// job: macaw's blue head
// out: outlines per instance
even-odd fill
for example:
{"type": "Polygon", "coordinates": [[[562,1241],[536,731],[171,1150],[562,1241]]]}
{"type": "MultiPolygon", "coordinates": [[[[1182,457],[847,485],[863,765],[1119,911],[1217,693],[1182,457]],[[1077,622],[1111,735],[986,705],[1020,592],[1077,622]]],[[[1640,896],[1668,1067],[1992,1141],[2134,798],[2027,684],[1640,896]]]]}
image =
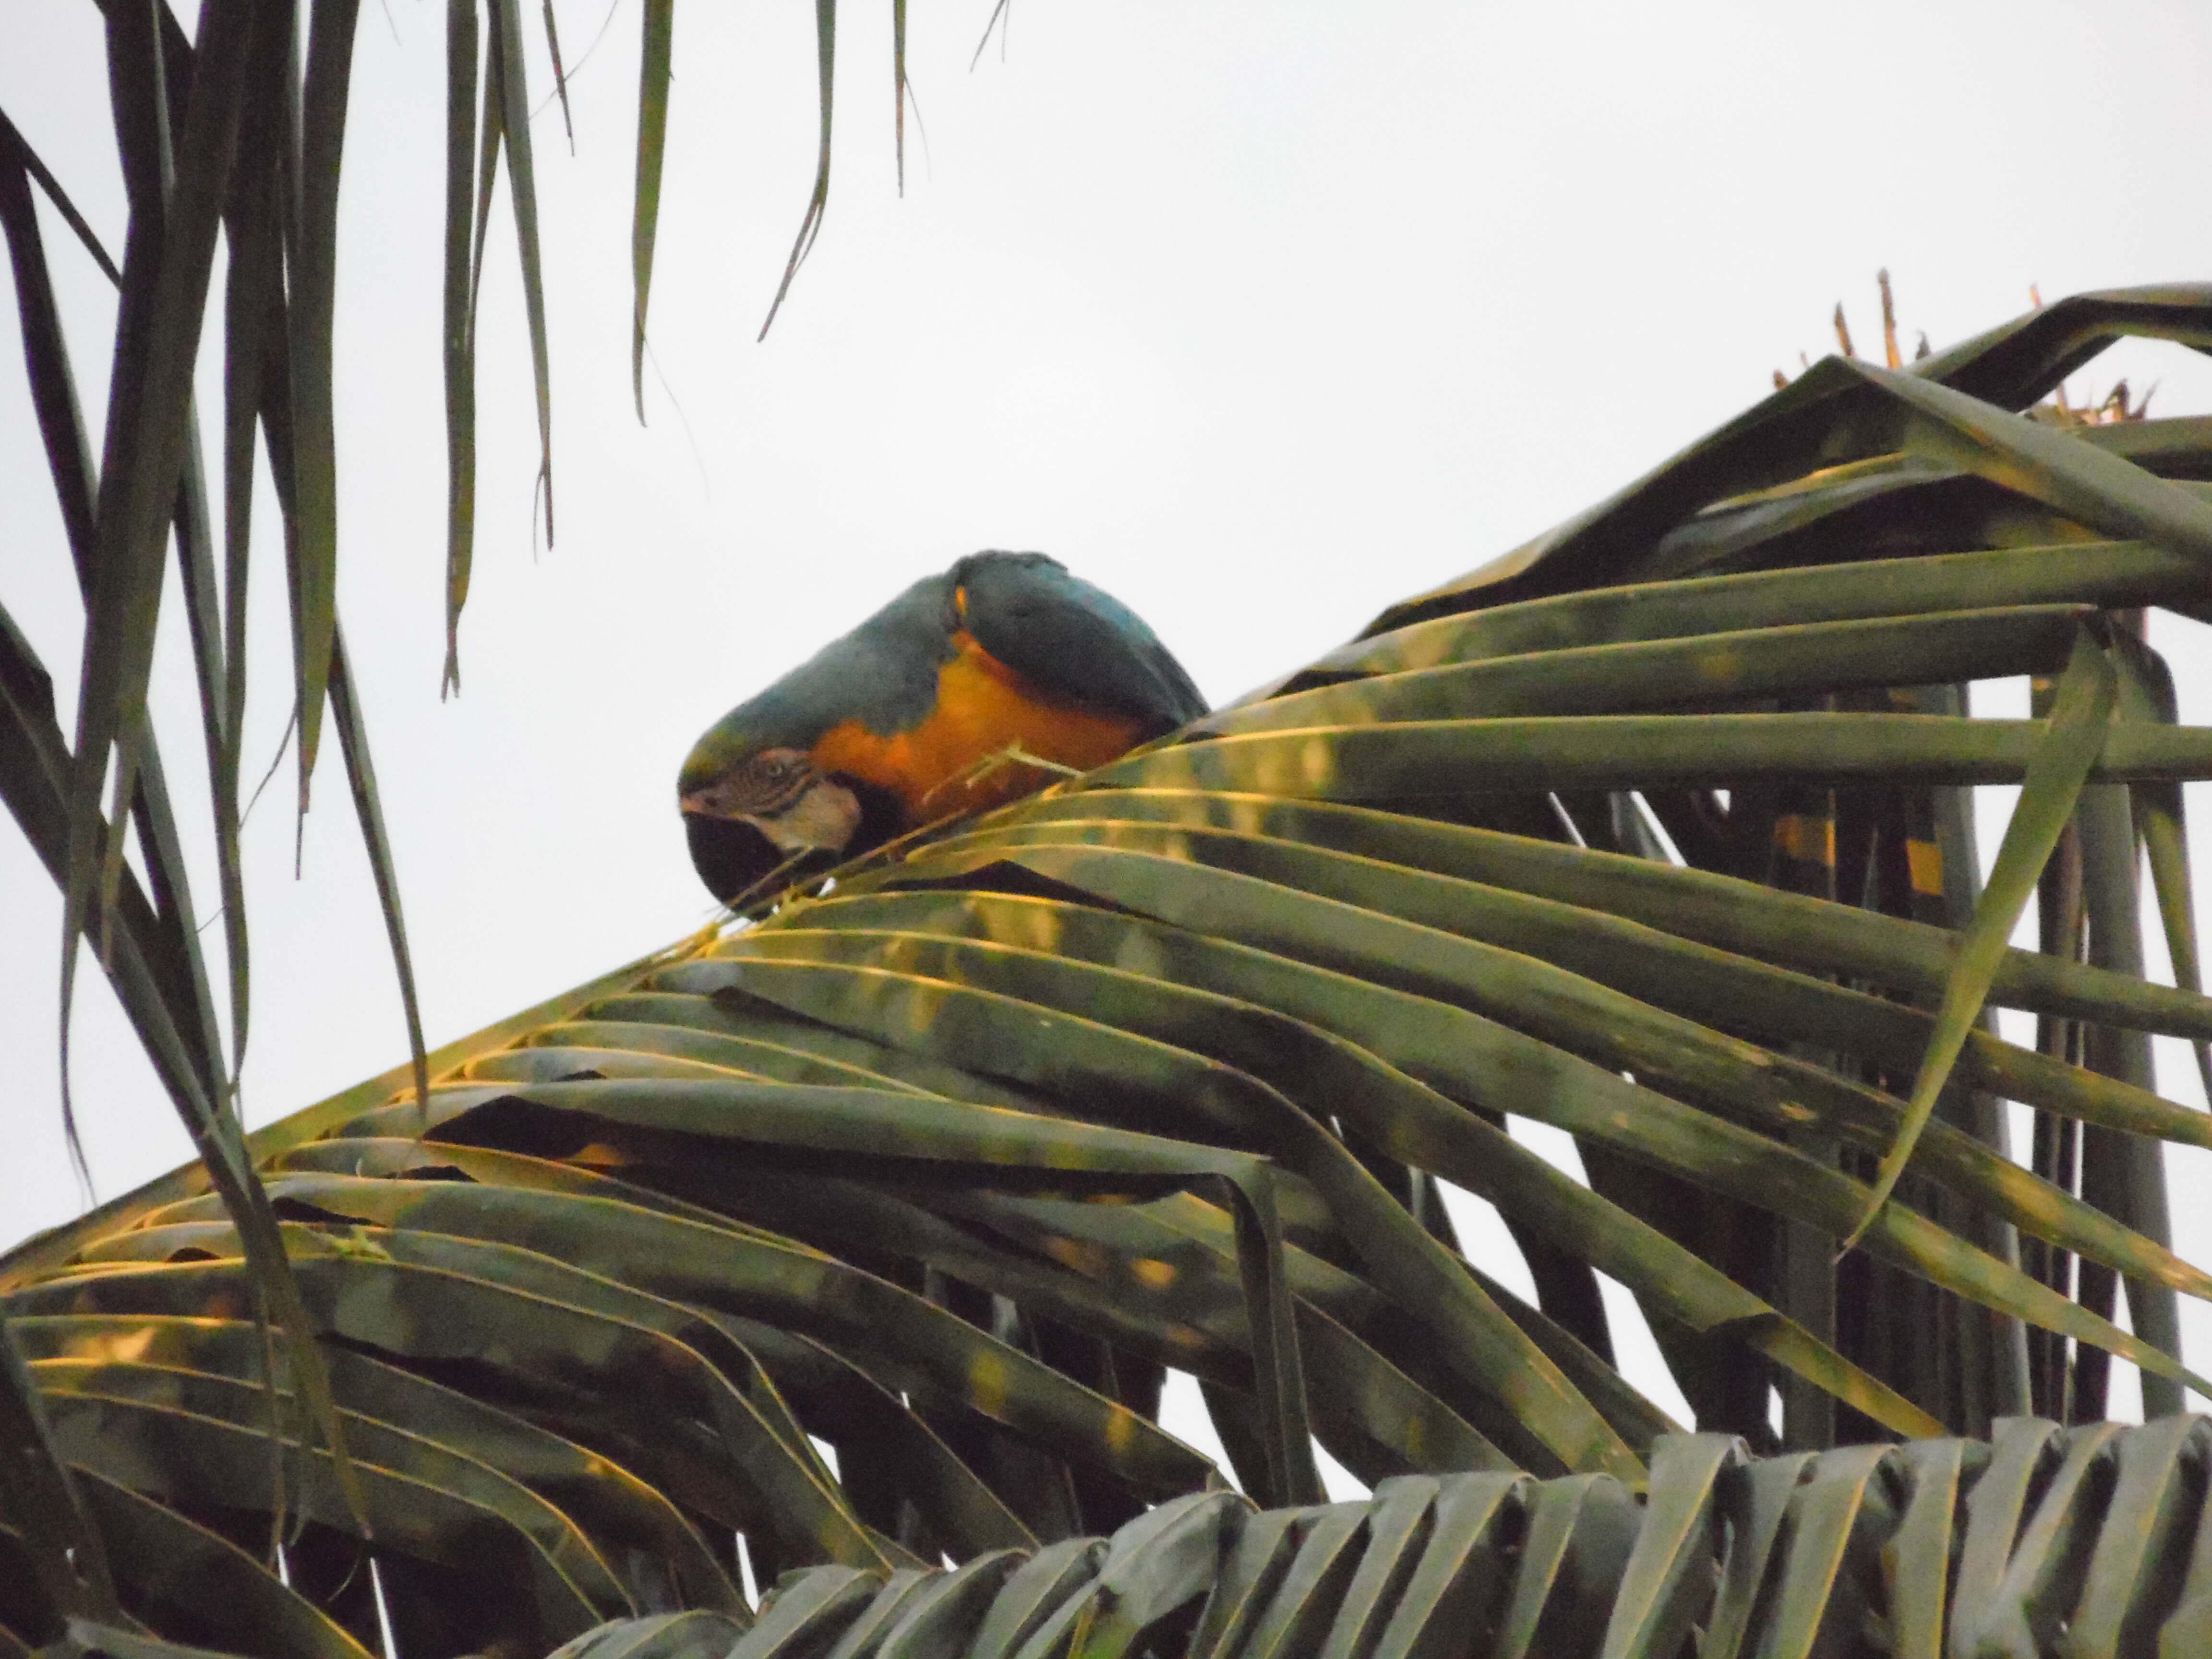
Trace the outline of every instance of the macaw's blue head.
{"type": "Polygon", "coordinates": [[[854,788],[819,769],[804,749],[763,740],[738,718],[741,709],[708,732],[692,750],[678,778],[678,800],[694,866],[718,899],[735,904],[779,875],[797,874],[802,863],[835,862],[852,847],[866,815],[854,788]]]}
{"type": "Polygon", "coordinates": [[[908,827],[900,804],[878,787],[823,762],[816,747],[839,728],[890,733],[909,728],[932,708],[953,617],[951,580],[940,574],[918,581],[884,609],[723,717],[698,739],[681,769],[677,791],[695,866],[714,895],[727,903],[780,876],[795,876],[879,845],[908,827]]]}
{"type": "Polygon", "coordinates": [[[732,712],[697,740],[679,774],[678,794],[693,865],[711,891],[726,904],[736,904],[766,890],[778,878],[795,879],[879,845],[907,827],[898,801],[867,782],[821,765],[811,751],[822,720],[795,720],[781,684],[732,712]]]}
{"type": "Polygon", "coordinates": [[[782,852],[842,852],[851,842],[863,814],[853,791],[819,769],[805,750],[784,746],[757,747],[732,760],[725,759],[702,739],[679,777],[679,808],[687,816],[747,823],[782,852]]]}

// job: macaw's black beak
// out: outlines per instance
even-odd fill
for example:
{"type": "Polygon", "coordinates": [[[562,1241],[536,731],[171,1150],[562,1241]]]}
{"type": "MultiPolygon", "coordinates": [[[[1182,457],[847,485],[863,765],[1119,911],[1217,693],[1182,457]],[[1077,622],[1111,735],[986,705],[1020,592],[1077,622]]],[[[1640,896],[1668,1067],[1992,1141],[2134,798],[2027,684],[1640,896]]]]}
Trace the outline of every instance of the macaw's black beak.
{"type": "Polygon", "coordinates": [[[756,888],[786,862],[788,854],[775,847],[759,829],[741,820],[684,813],[684,819],[690,859],[701,879],[719,902],[728,904],[756,888]]]}

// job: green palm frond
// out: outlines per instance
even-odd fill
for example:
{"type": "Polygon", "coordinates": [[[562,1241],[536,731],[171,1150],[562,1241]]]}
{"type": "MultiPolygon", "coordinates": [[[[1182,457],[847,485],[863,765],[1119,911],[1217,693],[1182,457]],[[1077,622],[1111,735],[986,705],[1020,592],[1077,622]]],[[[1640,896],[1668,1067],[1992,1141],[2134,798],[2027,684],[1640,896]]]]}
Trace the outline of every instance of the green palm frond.
{"type": "MultiPolygon", "coordinates": [[[[2140,613],[2212,617],[2212,421],[2037,417],[2041,398],[2119,337],[2212,346],[2212,288],[2081,295],[1904,368],[1832,357],[1588,513],[1376,623],[1265,694],[991,816],[947,823],[432,1054],[424,1053],[375,777],[339,619],[331,369],[336,218],[356,0],[289,9],[209,0],[190,39],[165,7],[109,7],[106,40],[129,232],[109,259],[51,168],[0,115],[0,205],[37,424],[86,623],[73,735],[30,641],[0,611],[0,793],[64,896],[67,979],[89,942],[191,1134],[201,1161],[0,1259],[0,1654],[1431,1654],[1491,1631],[1502,1653],[1773,1653],[2193,1652],[2209,1639],[2203,1424],[2102,1425],[2112,1355],[2138,1366],[2152,1414],[2183,1401],[2176,1297],[2212,1297],[2212,1278],[2171,1250],[2159,1143],[2212,1146],[2211,1121],[2155,1093],[2150,1036],[2185,1038],[2212,1079],[2180,784],[2212,776],[2212,728],[2188,726],[2140,613]],[[270,465],[284,545],[302,808],[329,708],[401,975],[411,1062],[249,1137],[234,1105],[250,1001],[237,802],[256,434],[270,465]],[[147,689],[171,544],[190,634],[223,908],[228,1028],[211,988],[147,689]],[[33,191],[90,246],[119,298],[96,452],[56,308],[33,191]],[[1696,1422],[1677,1425],[1620,1370],[1601,1278],[1632,1294],[1696,1422]],[[191,369],[210,313],[223,240],[221,545],[204,479],[191,369]],[[1450,1191],[1494,1208],[1535,1291],[1462,1247],[1450,1191]],[[1160,1425],[1168,1375],[1196,1378],[1229,1470],[1160,1425]],[[2022,786],[1984,893],[1967,789],[2022,786]],[[2137,861],[2147,858],[2177,984],[2144,978],[2137,861]],[[2028,676],[2033,719],[1974,718],[1970,684],[2028,676]],[[1516,1137],[1515,1119],[1572,1136],[1587,1182],[1516,1137]],[[1371,1501],[1325,1504],[1317,1447],[1375,1490],[1371,1501]],[[2025,1162],[2005,1139],[2006,1102],[2034,1114],[2025,1162]],[[2033,1017],[2033,1046],[2006,1041],[1993,1008],[2033,1017]],[[2033,896],[2041,949],[2008,944],[2033,896]]],[[[449,469],[446,678],[454,684],[474,524],[475,309],[500,159],[508,168],[551,539],[551,389],[520,0],[450,0],[444,343],[449,469]]],[[[641,382],[671,78],[673,5],[647,0],[632,247],[633,396],[641,382]]],[[[778,306],[827,207],[836,6],[817,0],[820,157],[778,306]]]]}
{"type": "MultiPolygon", "coordinates": [[[[1827,362],[1618,496],[1468,580],[1416,600],[1263,696],[988,817],[951,822],[428,1057],[426,1098],[394,1073],[247,1139],[351,1454],[360,1519],[292,1407],[307,1378],[257,1335],[242,1231],[202,1169],[179,1172],[0,1261],[22,1373],[97,1527],[183,1528],[255,1588],[221,1632],[165,1620],[140,1568],[118,1566],[119,1607],[166,1636],[283,1652],[378,1639],[366,1559],[407,1654],[484,1648],[746,1651],[1419,1652],[1478,1617],[1525,1644],[1569,1620],[1610,1654],[1809,1648],[1824,1620],[1881,1620],[1900,1653],[1951,1619],[2047,1631],[2063,1585],[2080,1622],[2150,1630],[2201,1497],[2202,1431],[2179,1418],[2135,1433],[2003,1422],[2101,1416],[2106,1355],[2136,1364],[2154,1412],[2181,1401],[2173,1298],[2212,1285],[2168,1247],[2155,1143],[2212,1144],[2205,1119],[2153,1091],[2146,1034],[2212,1039],[2212,1001],[2142,978],[2132,847],[2143,837],[2177,961],[2194,962],[2178,783],[2212,775],[2212,733],[2185,724],[2132,614],[2212,605],[2212,434],[2197,422],[2051,428],[2009,413],[2118,332],[2212,338],[2212,291],[2175,289],[2067,301],[1903,374],[1827,362]],[[1617,1370],[1598,1275],[1634,1294],[1706,1438],[1691,1439],[1617,1370]],[[1494,1206],[1537,1286],[1530,1304],[1460,1249],[1443,1185],[1494,1206]],[[1166,1372],[1196,1376],[1248,1507],[1157,1419],[1166,1372]],[[1986,899],[1965,787],[2025,784],[1986,899]],[[2026,674],[2046,688],[2032,720],[1972,718],[1968,683],[2026,674]],[[1940,1554],[1960,1539],[1960,1584],[1872,1569],[1884,1547],[1940,1554]],[[1323,1505],[1313,1443],[1377,1490],[1371,1504],[1323,1505]],[[1515,1117],[1572,1134],[1588,1185],[1510,1133],[1515,1117]],[[1828,1448],[1938,1433],[1997,1434],[1995,1449],[1828,1448]],[[2000,1133],[2003,1099],[2031,1106],[2039,1128],[2025,1166],[2000,1133]],[[763,1581],[792,1571],[751,1626],[732,1536],[763,1581]],[[268,1575],[271,1493],[283,1493],[285,1589],[268,1575]],[[1986,1008],[2033,1012],[2038,1045],[2006,1042],[1986,1008]],[[2035,893],[2045,949],[2006,944],[2035,893]]],[[[60,855],[64,805],[26,798],[60,855]]]]}
{"type": "Polygon", "coordinates": [[[1195,1495],[1158,1508],[1105,1540],[1075,1540],[1023,1562],[999,1552],[952,1572],[872,1574],[829,1565],[788,1576],[749,1627],[709,1611],[656,1615],[601,1626],[562,1649],[561,1659],[734,1652],[756,1659],[829,1650],[984,1655],[1185,1653],[1192,1657],[1354,1653],[1397,1659],[1427,1654],[1664,1656],[1690,1650],[1717,1659],[1747,1653],[2021,1653],[2072,1652],[2191,1651],[2212,1637],[2207,1573],[2188,1554],[2206,1455],[2206,1423],[2180,1417],[2136,1429],[2015,1419],[1990,1444],[1943,1441],[1749,1459],[1725,1436],[1668,1437],[1655,1450],[1649,1496],[1640,1504],[1605,1475],[1537,1480],[1510,1473],[1393,1477],[1364,1501],[1255,1513],[1227,1494],[1195,1495]]]}

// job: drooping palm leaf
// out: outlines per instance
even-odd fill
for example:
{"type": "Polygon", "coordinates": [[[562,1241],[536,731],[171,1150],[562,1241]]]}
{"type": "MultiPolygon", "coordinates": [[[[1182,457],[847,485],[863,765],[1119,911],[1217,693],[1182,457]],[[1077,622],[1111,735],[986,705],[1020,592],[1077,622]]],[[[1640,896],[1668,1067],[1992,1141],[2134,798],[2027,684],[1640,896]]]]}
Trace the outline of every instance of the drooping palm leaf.
{"type": "MultiPolygon", "coordinates": [[[[3,793],[64,894],[62,1003],[66,1100],[67,1035],[80,937],[94,947],[232,1215],[251,1266],[251,1313],[283,1326],[299,1386],[355,1518],[364,1513],[317,1346],[264,1195],[241,1142],[233,1091],[247,1022],[247,954],[237,848],[237,741],[244,706],[244,626],[253,428],[262,426],[283,511],[302,746],[302,806],[334,644],[335,504],[328,364],[337,161],[349,75],[351,6],[318,5],[306,44],[303,88],[290,15],[243,3],[210,3],[191,38],[166,5],[112,8],[105,35],[119,165],[131,210],[121,269],[106,258],[57,177],[0,117],[0,207],[46,458],[85,610],[75,745],[59,730],[49,673],[12,622],[0,617],[6,696],[3,793]],[[176,545],[210,775],[231,992],[228,1055],[211,992],[147,690],[169,544],[176,545]],[[35,180],[119,288],[105,439],[94,468],[30,194],[35,180]],[[225,541],[220,570],[202,468],[191,370],[206,319],[215,246],[227,234],[232,255],[223,304],[225,541]],[[125,838],[136,825],[145,887],[124,863],[125,838]]],[[[340,685],[348,760],[381,874],[390,860],[380,846],[360,711],[340,685]]],[[[386,880],[383,895],[398,942],[397,895],[386,880]]],[[[264,1500],[281,1516],[285,1499],[277,1478],[264,1500]]]]}

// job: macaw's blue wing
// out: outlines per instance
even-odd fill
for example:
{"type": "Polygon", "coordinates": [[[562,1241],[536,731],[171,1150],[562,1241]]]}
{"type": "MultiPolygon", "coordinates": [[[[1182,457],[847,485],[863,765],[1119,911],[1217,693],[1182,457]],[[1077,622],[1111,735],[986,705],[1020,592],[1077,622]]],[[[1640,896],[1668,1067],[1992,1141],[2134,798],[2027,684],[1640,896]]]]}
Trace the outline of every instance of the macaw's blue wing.
{"type": "Polygon", "coordinates": [[[951,571],[961,624],[987,653],[1033,685],[1039,694],[1076,708],[1139,722],[1142,741],[1159,736],[1207,713],[1207,704],[1180,664],[1135,612],[1042,553],[984,552],[959,561],[951,571]]]}

